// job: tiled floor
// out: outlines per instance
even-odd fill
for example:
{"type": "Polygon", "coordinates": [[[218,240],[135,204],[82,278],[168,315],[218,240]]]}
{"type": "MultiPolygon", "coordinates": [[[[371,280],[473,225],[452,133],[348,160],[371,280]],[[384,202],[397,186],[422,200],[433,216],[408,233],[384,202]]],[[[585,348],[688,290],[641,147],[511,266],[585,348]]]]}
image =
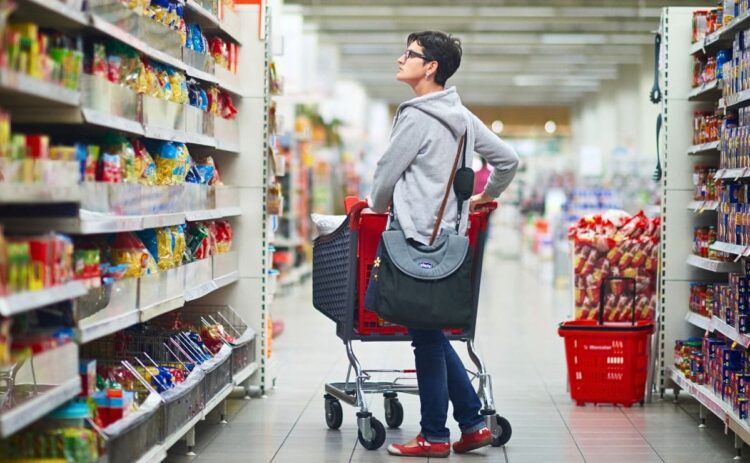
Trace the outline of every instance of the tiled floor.
{"type": "MultiPolygon", "coordinates": [[[[576,407],[567,396],[563,345],[556,332],[556,324],[566,316],[569,292],[554,290],[538,279],[538,272],[524,268],[516,261],[503,261],[489,255],[486,261],[476,345],[493,376],[497,408],[513,424],[513,436],[506,448],[487,448],[465,456],[451,455],[450,460],[523,463],[563,462],[705,463],[734,461],[733,437],[724,435],[724,426],[716,419],[709,419],[707,429],[698,429],[698,405],[683,395],[676,406],[669,397],[640,408],[576,407]]],[[[391,461],[384,447],[376,451],[367,451],[358,444],[355,410],[344,405],[344,423],[339,431],[328,430],[325,425],[323,405],[323,383],[343,380],[348,364],[342,343],[335,335],[333,323],[312,309],[309,283],[274,304],[274,317],[285,320],[286,332],[274,341],[274,360],[278,366],[277,385],[264,399],[230,401],[231,417],[225,426],[208,419],[198,426],[197,457],[185,457],[185,445],[180,443],[171,450],[168,461],[178,463],[195,460],[200,463],[271,462],[368,462],[391,461]]],[[[410,368],[413,364],[412,349],[405,343],[355,344],[355,349],[365,368],[410,368]]],[[[405,411],[405,422],[399,430],[389,430],[386,443],[407,440],[419,432],[418,399],[401,395],[405,411]]],[[[372,412],[383,422],[382,397],[372,396],[372,412]]],[[[455,423],[450,423],[453,436],[459,435],[455,423]]],[[[459,345],[458,350],[466,360],[465,349],[459,345]]]]}

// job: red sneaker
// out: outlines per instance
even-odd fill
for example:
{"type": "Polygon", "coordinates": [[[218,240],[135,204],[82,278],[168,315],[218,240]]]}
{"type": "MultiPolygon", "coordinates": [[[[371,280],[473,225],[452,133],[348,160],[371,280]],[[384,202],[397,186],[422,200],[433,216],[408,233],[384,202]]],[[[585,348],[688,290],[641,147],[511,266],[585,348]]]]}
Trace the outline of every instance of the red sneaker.
{"type": "Polygon", "coordinates": [[[493,437],[489,429],[486,427],[478,431],[468,434],[462,433],[461,439],[453,444],[453,450],[457,453],[464,453],[490,445],[493,441],[493,437]]]}
{"type": "Polygon", "coordinates": [[[448,457],[450,453],[450,443],[433,443],[426,441],[424,437],[420,434],[413,440],[405,444],[392,444],[388,446],[388,452],[392,455],[400,456],[423,457],[434,457],[432,458],[448,457]]]}

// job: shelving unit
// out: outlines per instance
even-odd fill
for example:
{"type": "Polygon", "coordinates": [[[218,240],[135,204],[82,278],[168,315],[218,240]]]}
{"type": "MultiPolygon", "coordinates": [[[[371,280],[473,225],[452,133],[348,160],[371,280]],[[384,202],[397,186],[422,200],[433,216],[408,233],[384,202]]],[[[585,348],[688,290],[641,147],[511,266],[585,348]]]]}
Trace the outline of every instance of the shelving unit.
{"type": "MultiPolygon", "coordinates": [[[[65,345],[65,358],[75,364],[75,371],[65,380],[39,387],[38,394],[8,410],[0,410],[0,438],[14,434],[80,393],[80,380],[77,369],[78,347],[175,310],[185,310],[198,302],[236,307],[249,329],[241,336],[248,364],[232,362],[232,375],[216,394],[206,398],[201,411],[151,449],[139,449],[137,461],[151,462],[164,460],[167,450],[180,439],[187,439],[190,448],[194,445],[194,425],[221,406],[235,387],[259,386],[262,390],[273,385],[275,377],[267,351],[266,246],[266,166],[268,97],[268,5],[243,5],[218,12],[207,11],[195,0],[185,2],[186,20],[199,23],[205,34],[220,36],[241,45],[237,75],[217,66],[211,73],[183,60],[181,56],[120,28],[95,11],[78,11],[57,0],[17,0],[16,14],[50,29],[116,39],[153,59],[173,67],[202,82],[214,84],[234,95],[239,111],[236,121],[215,119],[211,134],[190,129],[190,121],[166,127],[157,117],[161,106],[175,103],[151,101],[140,95],[129,96],[141,110],[128,115],[107,109],[107,104],[92,104],[91,95],[100,95],[96,82],[85,76],[78,91],[0,69],[0,106],[10,111],[13,123],[62,128],[72,133],[96,135],[108,130],[156,140],[185,142],[192,151],[216,157],[223,181],[236,190],[236,198],[216,189],[215,202],[204,208],[158,209],[159,213],[121,214],[106,213],[88,204],[98,196],[84,187],[49,188],[43,185],[0,184],[0,223],[8,230],[28,233],[52,231],[80,235],[135,231],[203,221],[233,218],[233,251],[136,279],[122,279],[110,287],[88,287],[78,281],[57,287],[0,298],[0,316],[12,316],[67,300],[71,302],[76,340],[65,345]],[[35,207],[65,205],[63,213],[18,216],[19,205],[35,207]],[[95,299],[106,291],[104,307],[83,304],[88,298],[95,299]]],[[[123,9],[122,17],[130,21],[145,20],[123,9]]],[[[89,1],[89,8],[93,8],[97,1],[89,1]]],[[[191,108],[186,105],[182,109],[187,113],[191,108]]]]}
{"type": "Polygon", "coordinates": [[[661,298],[659,311],[661,352],[657,360],[657,385],[662,393],[673,386],[676,394],[685,391],[700,402],[702,423],[707,409],[713,413],[735,433],[735,446],[740,452],[742,441],[750,443],[750,426],[746,419],[740,419],[729,402],[724,400],[710,388],[690,382],[673,364],[673,348],[676,340],[694,336],[700,338],[706,333],[720,334],[738,346],[750,348],[750,336],[716,316],[708,317],[684,310],[690,299],[691,282],[707,283],[726,282],[725,273],[743,273],[745,266],[744,258],[750,257],[750,246],[717,241],[710,246],[710,250],[733,255],[735,261],[721,262],[690,255],[694,227],[717,225],[716,215],[695,213],[722,210],[722,204],[714,201],[694,201],[693,173],[696,166],[716,165],[718,169],[714,178],[725,183],[738,182],[750,177],[750,169],[733,169],[719,168],[719,155],[723,148],[721,142],[693,145],[693,111],[730,110],[750,103],[750,92],[746,91],[722,98],[723,84],[717,81],[695,89],[690,88],[690,71],[694,55],[715,54],[719,49],[731,48],[736,33],[750,28],[750,14],[737,18],[722,29],[696,44],[690,45],[693,8],[670,8],[663,9],[661,29],[664,61],[661,76],[664,93],[662,116],[664,121],[662,146],[665,154],[663,183],[661,264],[660,283],[661,298]]]}
{"type": "Polygon", "coordinates": [[[689,255],[686,261],[687,264],[693,267],[716,273],[734,273],[739,272],[743,268],[741,263],[737,262],[725,262],[713,260],[693,255],[689,255]]]}
{"type": "Polygon", "coordinates": [[[688,155],[718,154],[719,150],[720,143],[718,140],[713,142],[706,143],[695,145],[691,145],[687,151],[688,155]]]}

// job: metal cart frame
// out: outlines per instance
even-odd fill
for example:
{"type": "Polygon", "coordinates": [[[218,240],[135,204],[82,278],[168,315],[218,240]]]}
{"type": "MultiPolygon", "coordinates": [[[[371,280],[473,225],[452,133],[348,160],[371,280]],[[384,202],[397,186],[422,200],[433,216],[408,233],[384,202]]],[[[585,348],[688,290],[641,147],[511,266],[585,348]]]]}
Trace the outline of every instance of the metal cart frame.
{"type": "MultiPolygon", "coordinates": [[[[410,378],[402,375],[416,373],[416,370],[377,370],[363,369],[353,350],[352,341],[375,342],[412,341],[408,334],[360,334],[356,328],[359,299],[358,276],[360,225],[366,202],[360,201],[349,205],[346,219],[333,233],[319,237],[314,241],[313,254],[313,306],[336,323],[336,334],[343,341],[349,361],[349,368],[345,382],[325,384],[325,413],[327,425],[332,429],[338,429],[342,425],[343,414],[340,401],[358,408],[357,419],[360,443],[369,450],[378,449],[384,442],[386,433],[383,424],[372,416],[365,400],[365,394],[383,394],[386,421],[390,428],[397,428],[403,422],[403,408],[398,400],[398,393],[418,394],[418,385],[405,383],[410,378]],[[371,373],[392,373],[398,375],[392,382],[371,382],[371,373]]],[[[445,332],[449,340],[465,342],[476,371],[467,371],[473,380],[479,379],[477,392],[482,404],[481,414],[486,417],[487,425],[493,435],[493,446],[504,446],[511,437],[512,429],[508,420],[496,413],[491,377],[475,348],[474,341],[484,247],[487,235],[487,221],[489,214],[497,207],[495,202],[479,212],[472,214],[478,225],[477,234],[473,248],[472,270],[474,291],[473,302],[473,316],[470,328],[459,333],[445,332]]]]}

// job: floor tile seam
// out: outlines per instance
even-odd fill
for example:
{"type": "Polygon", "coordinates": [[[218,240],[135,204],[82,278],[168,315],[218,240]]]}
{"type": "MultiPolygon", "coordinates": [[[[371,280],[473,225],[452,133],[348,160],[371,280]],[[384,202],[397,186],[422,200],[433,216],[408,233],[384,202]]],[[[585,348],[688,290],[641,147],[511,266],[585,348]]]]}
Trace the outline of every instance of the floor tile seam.
{"type": "Polygon", "coordinates": [[[323,378],[318,384],[316,388],[312,393],[309,399],[298,415],[292,426],[289,430],[281,443],[274,453],[272,457],[269,461],[269,463],[272,463],[287,441],[292,433],[299,422],[302,416],[307,409],[315,398],[318,393],[320,386],[326,383],[326,379],[337,366],[338,366],[339,362],[332,362],[332,363],[328,370],[323,377],[323,378]]]}
{"type": "MultiPolygon", "coordinates": [[[[211,445],[223,432],[240,413],[245,410],[249,403],[249,401],[243,400],[242,405],[232,417],[224,417],[229,418],[227,424],[223,425],[221,430],[215,433],[205,444],[202,449],[195,457],[190,460],[192,462],[202,461],[201,458],[205,455],[206,451],[211,445]]],[[[230,400],[229,398],[224,400],[230,400]]]]}
{"type": "Polygon", "coordinates": [[[628,422],[630,422],[634,429],[648,445],[663,463],[665,460],[648,439],[635,425],[631,420],[627,413],[625,413],[624,409],[620,408],[620,412],[624,415],[628,422]]]}
{"type": "MultiPolygon", "coordinates": [[[[556,401],[547,384],[546,378],[542,375],[540,370],[535,359],[532,358],[532,362],[538,378],[540,378],[546,392],[553,404],[569,435],[575,444],[576,448],[584,462],[586,463],[586,458],[583,453],[577,441],[573,435],[572,431],[564,417],[556,401]]],[[[506,459],[507,462],[507,456],[506,459]]]]}

